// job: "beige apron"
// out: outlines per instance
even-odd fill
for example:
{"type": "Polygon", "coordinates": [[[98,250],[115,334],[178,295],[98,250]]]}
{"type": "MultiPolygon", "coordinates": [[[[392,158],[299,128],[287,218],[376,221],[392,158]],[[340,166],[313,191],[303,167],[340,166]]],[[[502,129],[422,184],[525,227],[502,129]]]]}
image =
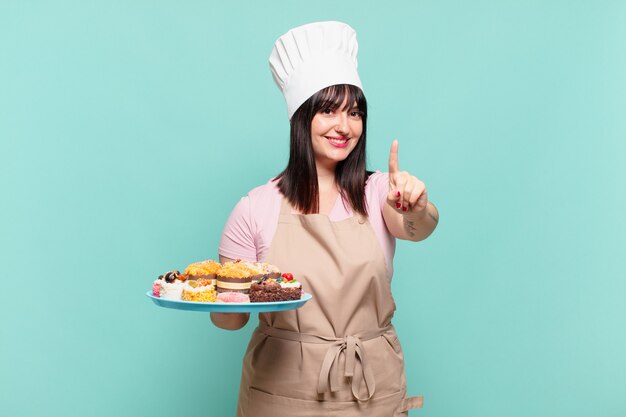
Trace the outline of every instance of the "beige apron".
{"type": "Polygon", "coordinates": [[[283,198],[277,230],[272,242],[267,261],[294,275],[314,298],[298,310],[259,314],[260,324],[253,334],[244,358],[237,417],[281,417],[358,416],[387,417],[406,416],[408,409],[421,407],[422,397],[407,398],[403,354],[391,320],[396,307],[390,291],[390,279],[383,252],[368,220],[359,215],[334,223],[324,214],[300,215],[292,213],[288,202],[283,198]]]}

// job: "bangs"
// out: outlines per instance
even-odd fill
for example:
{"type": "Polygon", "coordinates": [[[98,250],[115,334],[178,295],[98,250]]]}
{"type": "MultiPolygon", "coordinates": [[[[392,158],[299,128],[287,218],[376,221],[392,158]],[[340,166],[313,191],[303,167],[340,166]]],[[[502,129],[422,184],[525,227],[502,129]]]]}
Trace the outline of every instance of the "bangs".
{"type": "Polygon", "coordinates": [[[356,106],[365,117],[367,109],[365,97],[361,89],[355,86],[346,84],[341,84],[339,85],[333,85],[319,91],[313,97],[313,112],[316,113],[321,110],[328,109],[332,111],[336,111],[345,102],[344,106],[339,110],[346,111],[356,106]]]}

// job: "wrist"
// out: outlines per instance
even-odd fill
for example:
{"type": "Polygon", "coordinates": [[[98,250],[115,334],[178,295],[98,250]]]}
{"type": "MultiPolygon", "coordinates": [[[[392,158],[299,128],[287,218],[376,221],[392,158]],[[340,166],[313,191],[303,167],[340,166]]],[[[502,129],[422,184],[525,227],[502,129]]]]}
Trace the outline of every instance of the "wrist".
{"type": "Polygon", "coordinates": [[[420,210],[411,211],[403,212],[402,214],[405,219],[416,221],[419,221],[427,217],[430,206],[430,203],[427,203],[426,207],[420,210]]]}

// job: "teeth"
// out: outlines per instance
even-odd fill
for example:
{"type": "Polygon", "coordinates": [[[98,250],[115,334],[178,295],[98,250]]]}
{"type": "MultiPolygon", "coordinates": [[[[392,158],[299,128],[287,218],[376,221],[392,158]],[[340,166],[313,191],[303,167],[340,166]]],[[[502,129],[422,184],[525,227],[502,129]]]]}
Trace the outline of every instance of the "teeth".
{"type": "Polygon", "coordinates": [[[338,144],[342,144],[347,142],[347,139],[343,139],[327,138],[330,142],[338,144]]]}

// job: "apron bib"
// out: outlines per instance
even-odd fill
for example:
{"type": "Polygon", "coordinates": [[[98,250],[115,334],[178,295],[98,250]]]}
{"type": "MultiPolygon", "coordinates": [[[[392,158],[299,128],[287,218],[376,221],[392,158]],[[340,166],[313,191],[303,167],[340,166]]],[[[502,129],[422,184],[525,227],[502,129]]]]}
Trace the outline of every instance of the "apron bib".
{"type": "Polygon", "coordinates": [[[292,213],[287,200],[283,198],[278,226],[266,261],[292,273],[301,282],[305,291],[314,297],[298,310],[259,314],[260,325],[253,333],[244,358],[237,417],[295,417],[342,416],[389,417],[406,416],[408,409],[421,407],[422,397],[406,398],[406,385],[403,353],[391,321],[395,310],[385,258],[369,221],[359,214],[335,223],[323,214],[300,215],[292,213]]]}

